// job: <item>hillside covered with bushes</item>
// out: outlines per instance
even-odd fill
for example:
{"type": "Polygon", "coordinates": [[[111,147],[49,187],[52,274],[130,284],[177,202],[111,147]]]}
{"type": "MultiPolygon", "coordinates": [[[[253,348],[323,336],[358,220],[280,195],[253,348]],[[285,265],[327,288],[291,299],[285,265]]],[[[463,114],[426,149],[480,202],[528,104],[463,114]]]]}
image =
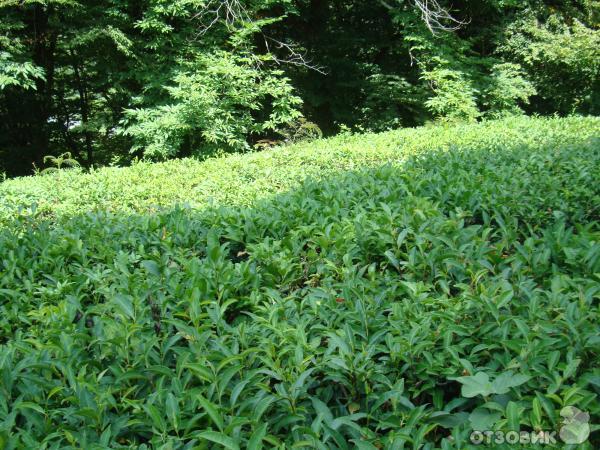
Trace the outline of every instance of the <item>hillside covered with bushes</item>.
{"type": "MultiPolygon", "coordinates": [[[[375,134],[350,134],[257,152],[198,160],[184,159],[86,171],[74,168],[0,183],[0,449],[256,449],[260,448],[373,449],[467,449],[472,431],[557,431],[565,424],[564,406],[574,406],[590,415],[590,424],[600,419],[599,393],[600,203],[600,118],[513,118],[468,125],[440,125],[375,134]]],[[[550,448],[596,449],[600,441],[594,426],[582,444],[568,446],[559,438],[550,448]]],[[[496,443],[493,448],[516,448],[514,444],[496,443]]]]}

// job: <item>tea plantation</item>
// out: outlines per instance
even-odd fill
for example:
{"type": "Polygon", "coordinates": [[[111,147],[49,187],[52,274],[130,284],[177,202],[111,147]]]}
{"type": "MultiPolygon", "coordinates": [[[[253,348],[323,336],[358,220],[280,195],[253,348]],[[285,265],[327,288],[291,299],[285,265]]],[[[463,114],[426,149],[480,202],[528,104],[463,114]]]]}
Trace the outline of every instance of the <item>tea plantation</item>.
{"type": "Polygon", "coordinates": [[[289,449],[417,449],[520,448],[513,442],[470,443],[472,431],[550,431],[555,441],[537,448],[598,448],[600,373],[600,118],[535,119],[519,118],[472,125],[427,127],[373,135],[350,135],[247,154],[198,161],[182,160],[84,172],[72,170],[0,183],[0,448],[9,449],[289,449]],[[569,429],[573,444],[565,444],[559,430],[569,421],[567,405],[588,413],[590,423],[569,429]]]}

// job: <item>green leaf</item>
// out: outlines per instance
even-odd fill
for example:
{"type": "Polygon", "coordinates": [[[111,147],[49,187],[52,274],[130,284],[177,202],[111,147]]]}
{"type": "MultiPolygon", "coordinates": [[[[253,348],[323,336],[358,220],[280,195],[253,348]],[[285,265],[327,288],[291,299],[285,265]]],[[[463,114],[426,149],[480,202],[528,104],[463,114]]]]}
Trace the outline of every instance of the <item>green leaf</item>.
{"type": "Polygon", "coordinates": [[[322,415],[324,420],[327,424],[331,424],[334,418],[333,414],[329,408],[324,402],[319,399],[315,397],[311,397],[311,401],[314,408],[317,413],[322,415]]]}
{"type": "Polygon", "coordinates": [[[123,314],[128,317],[132,319],[134,318],[134,310],[131,298],[130,297],[122,294],[118,294],[113,298],[112,302],[116,305],[118,310],[123,314]]]}
{"type": "Polygon", "coordinates": [[[409,232],[409,229],[403,229],[399,234],[397,238],[396,243],[397,247],[400,249],[409,232]]]}
{"type": "Polygon", "coordinates": [[[19,402],[14,405],[14,408],[17,410],[30,409],[45,415],[45,410],[39,405],[35,403],[31,402],[19,402]]]}
{"type": "Polygon", "coordinates": [[[223,420],[218,410],[218,407],[209,401],[201,395],[198,395],[198,400],[203,409],[205,410],[213,422],[219,429],[219,430],[223,431],[224,427],[223,420]]]}
{"type": "Polygon", "coordinates": [[[563,372],[563,376],[562,376],[564,380],[570,379],[577,371],[577,369],[581,363],[581,359],[572,359],[566,366],[563,372]]]}
{"type": "Polygon", "coordinates": [[[213,375],[203,364],[195,363],[187,363],[182,367],[189,369],[199,378],[204,381],[209,382],[213,382],[213,375]]]}
{"type": "Polygon", "coordinates": [[[394,254],[389,250],[388,250],[384,253],[385,255],[392,265],[397,271],[400,271],[400,265],[398,260],[394,254]]]}
{"type": "Polygon", "coordinates": [[[483,372],[479,372],[472,376],[459,377],[455,379],[462,384],[461,394],[463,397],[470,398],[480,395],[484,396],[488,396],[494,392],[492,385],[487,374],[483,372]]]}
{"type": "Polygon", "coordinates": [[[111,424],[109,424],[102,433],[99,440],[100,444],[107,448],[109,448],[110,441],[112,436],[112,429],[111,424]]]}
{"type": "Polygon", "coordinates": [[[162,432],[166,431],[166,424],[164,421],[162,416],[154,405],[150,404],[144,405],[144,409],[151,419],[155,428],[162,432]]]}
{"type": "Polygon", "coordinates": [[[233,407],[237,402],[237,400],[239,396],[242,392],[244,388],[251,380],[250,379],[246,379],[239,382],[238,382],[231,392],[230,402],[230,406],[233,407]]]}
{"type": "Polygon", "coordinates": [[[254,410],[253,419],[258,422],[262,416],[266,411],[271,404],[277,400],[277,398],[273,396],[267,396],[269,397],[262,398],[255,407],[254,410]]]}
{"type": "Polygon", "coordinates": [[[431,414],[426,422],[437,424],[445,428],[451,429],[459,426],[466,422],[469,418],[469,414],[464,412],[454,413],[450,413],[442,411],[438,411],[431,414]]]}
{"type": "Polygon", "coordinates": [[[355,445],[358,450],[378,450],[378,448],[374,445],[367,441],[354,439],[355,440],[351,440],[355,445]]]}
{"type": "Polygon", "coordinates": [[[501,417],[501,413],[497,412],[492,412],[485,408],[481,407],[475,409],[469,416],[469,421],[474,431],[480,431],[493,430],[494,425],[501,417]]]}
{"type": "Polygon", "coordinates": [[[267,428],[267,423],[264,423],[256,429],[248,442],[247,449],[250,450],[258,450],[262,449],[262,441],[266,434],[267,428]]]}
{"type": "Polygon", "coordinates": [[[521,385],[527,382],[531,378],[522,374],[515,374],[510,371],[501,374],[493,381],[492,386],[493,393],[498,394],[504,394],[509,393],[510,389],[521,385]]]}
{"type": "Polygon", "coordinates": [[[149,260],[143,260],[145,261],[141,261],[141,265],[144,267],[147,272],[155,276],[160,276],[161,272],[159,266],[155,261],[149,260]]]}
{"type": "Polygon", "coordinates": [[[306,380],[315,369],[314,367],[303,372],[294,383],[291,388],[291,394],[293,398],[297,398],[301,391],[308,388],[306,384],[306,380]]]}
{"type": "Polygon", "coordinates": [[[206,431],[198,434],[197,435],[198,438],[208,440],[217,443],[230,450],[239,450],[238,444],[230,437],[220,432],[210,431],[206,431]]]}
{"type": "Polygon", "coordinates": [[[551,400],[539,392],[535,392],[536,398],[540,403],[543,409],[546,413],[552,424],[554,425],[557,423],[557,419],[554,406],[551,400]]]}
{"type": "Polygon", "coordinates": [[[534,425],[534,428],[540,428],[542,423],[542,407],[540,402],[538,398],[534,398],[532,401],[532,405],[531,422],[533,427],[534,425]]]}
{"type": "Polygon", "coordinates": [[[511,401],[507,404],[506,411],[507,425],[509,430],[514,431],[520,431],[520,408],[515,402],[511,401]]]}
{"type": "Polygon", "coordinates": [[[171,392],[167,393],[166,405],[165,403],[167,416],[170,420],[175,430],[178,430],[178,426],[179,406],[177,400],[171,392]]]}

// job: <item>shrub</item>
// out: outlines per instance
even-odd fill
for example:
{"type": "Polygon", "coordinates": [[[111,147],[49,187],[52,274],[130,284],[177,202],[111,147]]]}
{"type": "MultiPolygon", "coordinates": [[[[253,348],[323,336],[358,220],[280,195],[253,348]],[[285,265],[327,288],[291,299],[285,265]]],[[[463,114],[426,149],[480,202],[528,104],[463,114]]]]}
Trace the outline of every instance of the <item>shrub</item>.
{"type": "MultiPolygon", "coordinates": [[[[598,418],[598,310],[600,261],[599,190],[595,180],[600,169],[598,119],[543,120],[513,119],[473,126],[439,127],[362,136],[357,135],[189,166],[188,160],[162,165],[142,165],[118,172],[128,174],[118,195],[120,212],[88,212],[92,207],[112,204],[111,191],[81,201],[75,211],[56,204],[58,214],[48,220],[7,207],[12,217],[0,232],[1,263],[0,286],[0,441],[5,448],[283,448],[468,448],[471,430],[558,430],[563,406],[573,405],[598,418]],[[172,180],[175,166],[188,175],[206,167],[217,176],[199,192],[219,197],[219,203],[197,209],[177,207],[155,213],[143,210],[151,203],[145,192],[147,178],[172,180]],[[140,197],[139,205],[124,205],[133,191],[140,197]],[[285,192],[274,186],[286,180],[285,192]]],[[[26,183],[30,197],[60,176],[63,186],[83,181],[86,191],[107,180],[102,173],[60,173],[2,183],[1,190],[14,194],[26,183]]],[[[594,448],[596,437],[579,448],[594,448]]]]}
{"type": "Polygon", "coordinates": [[[508,63],[498,64],[493,66],[491,75],[489,85],[485,91],[485,98],[484,103],[488,110],[486,112],[488,116],[495,117],[501,117],[507,115],[524,113],[521,106],[529,103],[529,98],[536,94],[536,90],[530,82],[526,79],[522,69],[518,64],[508,63]]]}
{"type": "Polygon", "coordinates": [[[477,90],[472,85],[462,72],[446,68],[437,68],[423,73],[423,79],[429,83],[434,95],[425,102],[425,106],[438,118],[451,121],[460,120],[472,121],[481,115],[476,102],[477,90]]]}
{"type": "Polygon", "coordinates": [[[199,56],[198,60],[188,72],[181,72],[174,79],[174,86],[168,88],[171,103],[153,108],[130,109],[122,133],[133,137],[135,144],[131,151],[140,151],[150,159],[164,159],[186,153],[213,153],[216,148],[241,151],[249,149],[248,139],[253,135],[258,135],[279,130],[300,117],[299,106],[302,100],[294,94],[288,79],[282,76],[282,71],[261,69],[259,60],[254,56],[241,57],[225,52],[199,56]]]}
{"type": "Polygon", "coordinates": [[[558,14],[553,14],[543,23],[531,17],[517,21],[506,29],[506,42],[500,46],[500,51],[506,54],[511,54],[511,59],[517,62],[527,69],[540,96],[547,103],[542,110],[554,111],[567,114],[577,111],[597,114],[599,110],[598,88],[600,68],[600,30],[588,27],[576,19],[567,21],[558,14]]]}

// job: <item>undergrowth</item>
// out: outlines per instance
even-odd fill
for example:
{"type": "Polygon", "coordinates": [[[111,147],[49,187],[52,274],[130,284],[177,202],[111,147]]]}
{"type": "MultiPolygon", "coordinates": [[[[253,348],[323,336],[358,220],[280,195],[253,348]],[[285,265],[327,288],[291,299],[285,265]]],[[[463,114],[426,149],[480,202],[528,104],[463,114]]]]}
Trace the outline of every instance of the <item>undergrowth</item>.
{"type": "MultiPolygon", "coordinates": [[[[345,136],[300,146],[197,163],[189,160],[84,173],[69,171],[2,183],[4,224],[0,236],[0,448],[169,449],[248,448],[389,449],[466,449],[472,430],[559,431],[564,407],[572,404],[598,422],[600,257],[599,188],[600,154],[598,119],[515,119],[476,126],[411,130],[364,136],[345,136]],[[35,199],[37,211],[27,207],[35,199]]],[[[586,443],[572,448],[594,448],[599,440],[594,432],[586,443]]],[[[493,448],[518,448],[512,444],[495,444],[493,448]]]]}

